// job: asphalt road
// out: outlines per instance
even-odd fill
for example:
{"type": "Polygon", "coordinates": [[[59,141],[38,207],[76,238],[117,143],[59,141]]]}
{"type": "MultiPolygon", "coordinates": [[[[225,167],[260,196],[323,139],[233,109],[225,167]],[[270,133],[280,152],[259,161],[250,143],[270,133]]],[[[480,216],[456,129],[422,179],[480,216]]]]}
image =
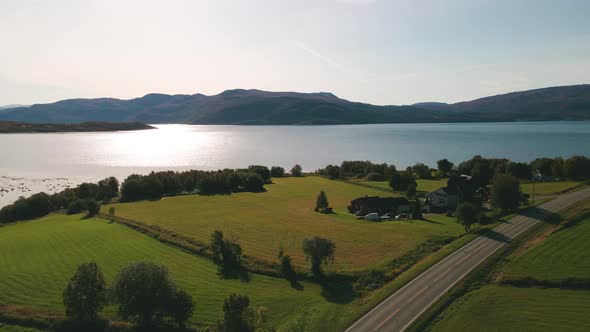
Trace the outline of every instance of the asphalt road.
{"type": "Polygon", "coordinates": [[[547,216],[550,212],[556,212],[582,199],[590,196],[590,188],[562,195],[533,209],[527,211],[496,227],[485,235],[480,236],[447,257],[424,272],[370,311],[346,330],[346,332],[367,331],[403,331],[439,298],[471,271],[502,246],[547,216]]]}

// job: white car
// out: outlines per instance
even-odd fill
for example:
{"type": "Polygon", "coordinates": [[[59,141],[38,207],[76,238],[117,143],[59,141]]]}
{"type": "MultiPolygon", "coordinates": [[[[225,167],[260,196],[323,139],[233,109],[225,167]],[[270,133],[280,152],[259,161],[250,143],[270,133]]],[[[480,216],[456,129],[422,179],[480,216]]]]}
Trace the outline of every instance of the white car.
{"type": "Polygon", "coordinates": [[[366,215],[365,219],[368,220],[373,221],[377,221],[381,220],[379,214],[377,213],[370,213],[366,215]]]}

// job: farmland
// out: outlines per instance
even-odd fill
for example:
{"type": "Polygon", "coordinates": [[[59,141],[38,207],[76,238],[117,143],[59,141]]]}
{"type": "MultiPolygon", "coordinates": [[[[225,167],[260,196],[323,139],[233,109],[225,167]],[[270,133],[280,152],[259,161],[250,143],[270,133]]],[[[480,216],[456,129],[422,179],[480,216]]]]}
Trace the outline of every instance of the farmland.
{"type": "MultiPolygon", "coordinates": [[[[63,313],[62,291],[79,264],[94,260],[101,266],[109,283],[121,267],[138,260],[147,260],[166,265],[174,279],[194,297],[197,308],[192,321],[212,325],[220,318],[223,299],[232,292],[249,295],[254,305],[270,308],[271,325],[284,326],[304,316],[311,323],[322,321],[323,315],[333,315],[341,305],[332,300],[328,300],[324,290],[317,284],[302,282],[303,290],[294,290],[286,280],[253,274],[248,282],[230,279],[220,279],[213,263],[175,249],[119,224],[106,222],[100,219],[81,219],[80,215],[68,216],[57,214],[37,220],[0,227],[0,304],[21,305],[44,311],[63,313]]],[[[114,314],[114,308],[107,308],[105,314],[109,316],[114,314]]]]}
{"type": "MultiPolygon", "coordinates": [[[[575,181],[558,181],[554,182],[541,182],[535,183],[535,194],[540,195],[546,195],[557,194],[564,191],[575,187],[581,184],[581,182],[575,181]]],[[[521,183],[521,188],[522,192],[528,194],[532,194],[533,190],[533,183],[529,182],[521,183]]]]}
{"type": "Polygon", "coordinates": [[[375,223],[357,219],[347,211],[346,206],[352,199],[368,195],[388,196],[383,191],[339,181],[310,176],[302,178],[274,178],[275,183],[266,186],[268,192],[209,196],[191,195],[171,197],[155,201],[114,204],[118,216],[157,225],[208,244],[210,234],[218,228],[228,236],[235,238],[241,243],[245,254],[272,261],[276,259],[280,247],[284,248],[285,253],[292,256],[295,266],[301,269],[307,266],[301,248],[303,238],[316,235],[329,238],[336,243],[336,261],[332,269],[342,272],[358,271],[381,265],[403,255],[420,244],[434,237],[460,235],[463,229],[450,218],[425,221],[375,223]],[[321,214],[313,211],[316,195],[321,189],[326,191],[330,204],[334,209],[334,214],[321,214]]]}
{"type": "Polygon", "coordinates": [[[476,330],[481,331],[525,330],[538,331],[585,331],[590,324],[590,317],[587,313],[587,309],[590,305],[590,294],[587,290],[577,289],[560,289],[560,281],[576,278],[580,280],[590,280],[590,247],[587,240],[590,235],[590,198],[568,208],[561,213],[562,221],[560,225],[545,225],[536,232],[533,237],[524,243],[504,260],[500,261],[491,276],[490,283],[467,293],[450,304],[437,318],[428,330],[436,331],[476,330]],[[502,281],[519,280],[532,280],[528,278],[550,285],[555,288],[520,287],[504,286],[502,281]]]}
{"type": "Polygon", "coordinates": [[[583,331],[587,330],[590,320],[587,310],[590,306],[590,292],[569,290],[486,286],[466,296],[460,306],[445,313],[445,318],[433,327],[430,331],[583,331]]]}

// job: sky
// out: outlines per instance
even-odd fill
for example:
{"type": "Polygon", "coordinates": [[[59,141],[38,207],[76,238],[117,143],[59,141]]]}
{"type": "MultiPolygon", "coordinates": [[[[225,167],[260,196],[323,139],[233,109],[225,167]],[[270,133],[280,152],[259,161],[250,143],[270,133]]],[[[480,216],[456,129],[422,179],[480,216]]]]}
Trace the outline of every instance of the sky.
{"type": "Polygon", "coordinates": [[[513,91],[551,86],[590,83],[590,1],[584,0],[399,0],[210,0],[115,0],[37,0],[0,0],[0,105],[44,103],[71,98],[110,97],[128,99],[154,92],[174,94],[216,94],[228,89],[241,88],[276,91],[331,92],[344,99],[383,105],[398,105],[429,101],[454,102],[513,91]]]}

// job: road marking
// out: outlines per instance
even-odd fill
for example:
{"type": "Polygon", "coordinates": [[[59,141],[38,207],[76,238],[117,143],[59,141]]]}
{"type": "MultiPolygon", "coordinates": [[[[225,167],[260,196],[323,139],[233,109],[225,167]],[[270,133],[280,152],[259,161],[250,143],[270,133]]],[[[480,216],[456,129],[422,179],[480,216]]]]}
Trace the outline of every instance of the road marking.
{"type": "Polygon", "coordinates": [[[434,281],[436,281],[445,275],[450,271],[450,268],[447,269],[447,270],[435,278],[434,281]]]}
{"type": "Polygon", "coordinates": [[[471,256],[471,254],[467,254],[467,255],[460,260],[460,261],[455,264],[455,266],[461,264],[463,261],[471,256]]]}
{"type": "Polygon", "coordinates": [[[400,308],[397,308],[393,313],[377,326],[373,331],[376,331],[380,329],[387,321],[397,314],[400,310],[400,308]]]}
{"type": "Polygon", "coordinates": [[[409,303],[419,295],[425,290],[429,287],[427,286],[425,287],[414,295],[413,297],[409,299],[406,303],[409,303]]]}

